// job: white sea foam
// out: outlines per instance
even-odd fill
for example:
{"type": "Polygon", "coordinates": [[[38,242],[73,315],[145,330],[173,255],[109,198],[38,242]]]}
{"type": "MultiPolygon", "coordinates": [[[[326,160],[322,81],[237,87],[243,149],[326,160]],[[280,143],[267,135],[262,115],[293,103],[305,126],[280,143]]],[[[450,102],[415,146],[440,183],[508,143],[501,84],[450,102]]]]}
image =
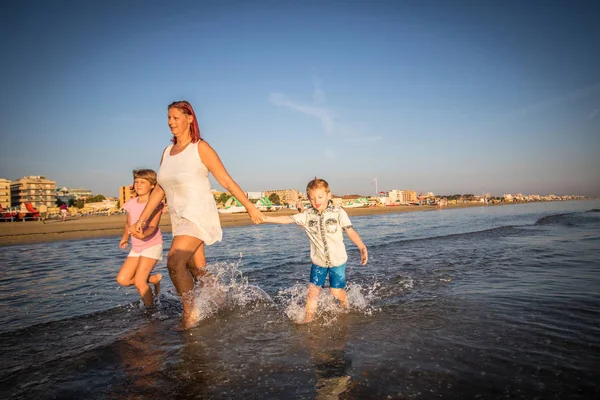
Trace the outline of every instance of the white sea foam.
{"type": "MultiPolygon", "coordinates": [[[[328,288],[321,290],[318,299],[318,303],[316,313],[316,319],[326,325],[334,322],[339,315],[349,312],[360,313],[364,315],[370,315],[376,310],[371,305],[375,299],[375,293],[380,284],[376,282],[372,286],[364,288],[357,284],[352,283],[348,284],[346,290],[349,307],[347,310],[340,307],[339,303],[333,296],[328,288]]],[[[305,302],[308,289],[308,285],[304,284],[296,284],[290,288],[279,291],[276,298],[278,302],[283,309],[284,314],[291,320],[295,322],[299,322],[303,320],[305,313],[305,302]]]]}
{"type": "Polygon", "coordinates": [[[248,278],[239,270],[241,260],[236,262],[219,262],[207,265],[208,275],[201,280],[195,287],[193,291],[194,303],[193,318],[197,321],[201,321],[215,314],[222,309],[253,309],[262,305],[269,304],[273,304],[273,301],[267,293],[257,286],[248,283],[248,278]]]}

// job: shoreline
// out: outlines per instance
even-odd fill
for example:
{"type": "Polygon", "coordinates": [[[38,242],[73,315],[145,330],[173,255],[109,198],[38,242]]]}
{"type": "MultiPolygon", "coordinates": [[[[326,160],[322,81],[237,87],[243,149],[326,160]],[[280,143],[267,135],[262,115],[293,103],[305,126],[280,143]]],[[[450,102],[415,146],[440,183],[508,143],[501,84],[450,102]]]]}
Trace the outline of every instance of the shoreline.
{"type": "MultiPolygon", "coordinates": [[[[54,220],[47,220],[45,224],[38,221],[14,222],[0,222],[0,247],[14,245],[44,243],[68,240],[78,240],[94,238],[115,237],[122,235],[125,224],[125,214],[120,215],[100,216],[72,217],[63,222],[58,219],[54,220]]],[[[435,206],[394,206],[392,207],[374,207],[345,209],[350,217],[409,212],[439,211],[435,206]]],[[[219,214],[222,228],[228,228],[253,225],[247,213],[237,214],[219,214]]],[[[526,203],[501,203],[493,204],[471,203],[446,205],[442,210],[448,210],[475,207],[490,207],[514,204],[528,204],[526,203]]],[[[161,216],[160,228],[163,234],[172,232],[168,213],[161,216]]],[[[265,215],[293,215],[297,211],[293,209],[284,209],[273,212],[266,212],[265,215]]]]}

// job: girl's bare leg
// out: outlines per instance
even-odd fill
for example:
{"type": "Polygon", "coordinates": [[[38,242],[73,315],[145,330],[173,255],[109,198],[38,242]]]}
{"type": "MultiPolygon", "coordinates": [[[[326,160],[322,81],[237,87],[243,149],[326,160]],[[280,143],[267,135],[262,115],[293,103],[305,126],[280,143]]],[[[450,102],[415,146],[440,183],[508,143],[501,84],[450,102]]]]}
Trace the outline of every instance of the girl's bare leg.
{"type": "Polygon", "coordinates": [[[313,321],[315,317],[315,313],[317,308],[317,303],[321,288],[311,283],[309,286],[307,294],[306,303],[305,318],[299,323],[305,324],[313,321]]]}
{"type": "Polygon", "coordinates": [[[188,263],[203,241],[193,237],[183,235],[174,237],[172,243],[168,256],[167,265],[170,277],[179,294],[182,298],[183,310],[181,325],[183,329],[192,328],[194,321],[192,320],[193,302],[193,296],[194,280],[190,272],[187,268],[188,263]]]}
{"type": "Polygon", "coordinates": [[[135,276],[138,265],[139,257],[127,257],[122,266],[115,280],[122,286],[130,286],[134,284],[133,278],[135,276]]]}
{"type": "Polygon", "coordinates": [[[141,296],[143,302],[146,308],[150,308],[154,306],[153,297],[152,292],[148,283],[150,279],[149,276],[157,261],[156,259],[144,257],[139,257],[138,266],[134,278],[134,283],[141,296]]]}
{"type": "Polygon", "coordinates": [[[158,298],[160,291],[160,283],[162,279],[162,274],[158,273],[157,274],[151,275],[148,280],[149,283],[153,284],[154,288],[154,296],[158,298]]]}

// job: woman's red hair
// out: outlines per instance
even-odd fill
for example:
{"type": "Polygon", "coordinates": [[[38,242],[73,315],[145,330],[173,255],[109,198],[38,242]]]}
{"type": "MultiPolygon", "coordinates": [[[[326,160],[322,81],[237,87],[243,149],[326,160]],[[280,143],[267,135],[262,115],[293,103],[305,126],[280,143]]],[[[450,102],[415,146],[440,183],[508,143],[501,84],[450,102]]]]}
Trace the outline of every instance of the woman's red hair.
{"type": "MultiPolygon", "coordinates": [[[[168,111],[172,108],[176,108],[185,114],[193,117],[193,122],[191,123],[190,130],[191,142],[194,143],[198,142],[201,139],[199,126],[197,120],[194,110],[190,103],[186,101],[175,101],[168,106],[168,111]]],[[[173,137],[171,141],[175,144],[177,143],[176,137],[173,137]]]]}

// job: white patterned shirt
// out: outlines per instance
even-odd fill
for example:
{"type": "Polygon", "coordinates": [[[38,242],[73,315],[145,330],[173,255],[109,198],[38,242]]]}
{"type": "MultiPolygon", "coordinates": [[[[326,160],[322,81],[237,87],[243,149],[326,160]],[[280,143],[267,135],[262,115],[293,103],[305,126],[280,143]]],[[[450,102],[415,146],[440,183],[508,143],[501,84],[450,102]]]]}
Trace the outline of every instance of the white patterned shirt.
{"type": "Polygon", "coordinates": [[[304,212],[291,216],[292,220],[298,225],[303,226],[310,240],[311,258],[313,264],[327,268],[341,266],[347,262],[347,255],[343,239],[343,230],[353,227],[346,212],[343,208],[335,206],[330,202],[325,210],[320,215],[314,207],[308,207],[304,212]]]}

